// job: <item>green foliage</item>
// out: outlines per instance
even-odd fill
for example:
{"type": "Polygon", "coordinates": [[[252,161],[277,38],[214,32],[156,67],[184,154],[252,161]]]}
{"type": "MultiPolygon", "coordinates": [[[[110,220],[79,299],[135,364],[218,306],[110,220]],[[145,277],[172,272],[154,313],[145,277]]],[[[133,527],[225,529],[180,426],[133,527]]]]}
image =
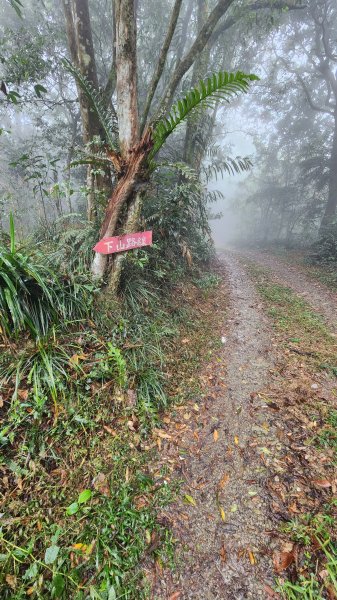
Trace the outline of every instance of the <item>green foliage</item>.
{"type": "Polygon", "coordinates": [[[127,365],[125,360],[119,348],[114,347],[110,342],[107,346],[108,352],[108,358],[112,365],[113,370],[117,384],[121,388],[125,388],[127,384],[127,365]]]}
{"type": "Polygon", "coordinates": [[[19,29],[5,29],[4,34],[0,41],[1,78],[9,85],[22,86],[31,85],[35,85],[35,94],[39,97],[40,92],[45,92],[45,87],[37,82],[43,80],[48,76],[51,66],[51,59],[46,57],[46,38],[37,31],[33,40],[26,28],[22,27],[19,29]]]}
{"type": "Polygon", "coordinates": [[[69,369],[72,352],[76,351],[76,346],[71,341],[67,344],[58,342],[58,331],[54,329],[46,337],[38,339],[35,343],[25,344],[22,349],[15,353],[9,351],[3,353],[0,362],[0,382],[3,387],[10,387],[12,391],[12,397],[14,402],[13,423],[19,422],[28,406],[34,419],[40,419],[49,407],[48,400],[52,399],[55,411],[58,411],[58,402],[64,397],[67,383],[70,377],[69,369]],[[24,394],[26,402],[20,402],[18,392],[23,386],[28,392],[24,394]]]}
{"type": "Polygon", "coordinates": [[[95,288],[88,282],[64,277],[59,273],[53,271],[45,265],[47,259],[40,253],[30,251],[24,248],[17,249],[15,243],[14,221],[11,216],[10,249],[5,245],[0,245],[0,326],[4,335],[17,337],[20,332],[27,331],[35,338],[41,337],[47,333],[51,325],[60,321],[81,318],[89,312],[92,300],[91,296],[95,288]]]}
{"type": "Polygon", "coordinates": [[[207,182],[214,178],[217,180],[219,176],[223,178],[225,174],[232,175],[236,174],[250,171],[252,167],[252,163],[250,157],[242,157],[238,156],[234,158],[230,157],[226,157],[220,161],[214,161],[210,164],[205,166],[203,169],[203,173],[205,177],[207,182]]]}
{"type": "Polygon", "coordinates": [[[309,257],[310,262],[314,264],[321,264],[329,266],[330,265],[337,266],[337,221],[325,227],[320,234],[318,239],[312,247],[309,257]]]}
{"type": "Polygon", "coordinates": [[[285,600],[321,600],[337,593],[337,545],[333,533],[335,522],[336,500],[325,506],[325,512],[314,515],[305,515],[300,519],[289,522],[283,529],[296,542],[305,547],[305,558],[304,565],[301,570],[302,572],[297,581],[291,581],[279,582],[277,590],[285,600]],[[311,549],[314,543],[314,555],[311,549]],[[324,577],[319,576],[324,572],[324,577]],[[318,576],[318,565],[320,572],[318,576]]]}
{"type": "Polygon", "coordinates": [[[96,90],[90,82],[83,76],[79,70],[66,59],[64,59],[63,63],[68,72],[73,76],[86,95],[99,120],[100,124],[104,131],[105,142],[106,142],[111,150],[118,151],[118,125],[116,116],[107,106],[102,94],[96,90]]]}
{"type": "MultiPolygon", "coordinates": [[[[324,448],[330,448],[334,451],[335,457],[334,455],[333,461],[336,465],[337,457],[337,410],[331,410],[328,415],[324,426],[319,432],[315,438],[315,442],[319,447],[324,448]]],[[[335,374],[337,376],[337,369],[335,374]]]]}
{"type": "MultiPolygon", "coordinates": [[[[149,227],[156,225],[154,232],[154,239],[160,249],[156,256],[158,263],[154,271],[160,272],[164,268],[168,273],[176,268],[179,264],[185,268],[190,268],[193,262],[199,264],[208,260],[211,256],[213,247],[209,235],[210,231],[208,221],[207,204],[210,199],[205,188],[196,172],[184,163],[179,162],[171,164],[162,164],[154,171],[152,179],[153,183],[151,194],[144,203],[143,216],[149,227]]],[[[150,255],[154,260],[155,250],[150,255]]]]}
{"type": "Polygon", "coordinates": [[[22,18],[22,14],[23,2],[22,4],[21,0],[7,0],[7,1],[10,5],[16,12],[19,17],[22,18]]]}
{"type": "Polygon", "coordinates": [[[56,266],[61,272],[65,272],[70,275],[76,273],[76,280],[87,277],[91,266],[93,255],[92,249],[97,241],[98,235],[98,230],[96,226],[85,219],[78,213],[71,213],[58,219],[50,226],[48,232],[44,228],[36,232],[34,237],[40,242],[48,244],[48,252],[47,259],[50,264],[56,266]]]}
{"type": "Polygon", "coordinates": [[[219,100],[223,102],[229,102],[232,97],[248,91],[250,82],[259,80],[256,75],[246,74],[239,71],[235,73],[221,72],[215,73],[205,81],[201,80],[195,88],[186,94],[186,96],[174,104],[170,112],[166,117],[155,124],[153,135],[154,141],[154,146],[151,156],[154,156],[162,146],[167,138],[188,116],[193,111],[197,109],[203,109],[213,107],[219,100]]]}

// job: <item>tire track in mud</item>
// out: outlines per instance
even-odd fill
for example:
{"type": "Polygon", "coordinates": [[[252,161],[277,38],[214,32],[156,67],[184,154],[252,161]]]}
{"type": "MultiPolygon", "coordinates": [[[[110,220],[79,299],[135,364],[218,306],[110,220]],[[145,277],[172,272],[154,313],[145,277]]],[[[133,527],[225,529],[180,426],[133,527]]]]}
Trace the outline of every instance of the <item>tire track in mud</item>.
{"type": "Polygon", "coordinates": [[[272,445],[276,454],[279,444],[269,414],[255,394],[267,383],[273,369],[273,356],[271,328],[253,285],[237,257],[227,252],[221,258],[223,276],[229,287],[230,303],[227,323],[219,323],[219,337],[223,336],[223,348],[206,368],[206,375],[211,374],[214,393],[206,397],[196,424],[197,440],[190,440],[185,446],[186,454],[181,471],[187,483],[182,492],[193,497],[196,506],[177,503],[168,511],[174,534],[183,550],[180,557],[180,566],[175,574],[166,573],[162,575],[153,597],[158,599],[201,600],[253,600],[270,598],[267,587],[273,585],[272,555],[276,544],[273,532],[274,525],[269,509],[269,500],[266,485],[268,474],[264,453],[268,454],[266,447],[272,445]],[[217,385],[225,380],[226,387],[217,385]],[[250,397],[254,393],[254,403],[250,397]]]}

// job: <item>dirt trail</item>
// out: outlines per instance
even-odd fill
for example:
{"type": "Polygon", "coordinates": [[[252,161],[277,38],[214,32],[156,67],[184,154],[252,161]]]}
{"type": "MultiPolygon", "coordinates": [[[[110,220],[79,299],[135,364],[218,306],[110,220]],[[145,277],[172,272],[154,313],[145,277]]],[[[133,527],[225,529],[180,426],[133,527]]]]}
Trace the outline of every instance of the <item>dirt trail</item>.
{"type": "Polygon", "coordinates": [[[299,266],[288,264],[284,262],[276,256],[268,253],[254,250],[244,250],[234,254],[250,260],[259,265],[270,269],[273,279],[292,289],[313,307],[312,308],[324,317],[328,325],[337,332],[337,313],[336,309],[337,303],[337,294],[323,284],[312,279],[305,274],[299,266]]]}
{"type": "MultiPolygon", "coordinates": [[[[274,367],[269,323],[262,311],[254,288],[238,259],[231,254],[225,254],[222,258],[225,272],[224,277],[230,284],[230,311],[227,325],[219,323],[219,336],[223,335],[223,349],[207,368],[213,388],[198,416],[194,436],[185,446],[186,453],[181,470],[186,482],[184,492],[195,501],[195,505],[175,505],[171,510],[170,518],[176,536],[184,547],[181,567],[178,574],[162,577],[154,597],[160,599],[174,598],[200,600],[253,600],[269,598],[266,585],[273,585],[272,557],[274,544],[272,531],[273,527],[268,507],[268,497],[265,484],[268,474],[262,457],[267,435],[269,442],[275,435],[272,425],[266,422],[268,417],[259,400],[251,402],[251,394],[259,390],[268,381],[269,371],[274,367]]],[[[274,446],[277,452],[278,441],[275,437],[274,446]]]]}

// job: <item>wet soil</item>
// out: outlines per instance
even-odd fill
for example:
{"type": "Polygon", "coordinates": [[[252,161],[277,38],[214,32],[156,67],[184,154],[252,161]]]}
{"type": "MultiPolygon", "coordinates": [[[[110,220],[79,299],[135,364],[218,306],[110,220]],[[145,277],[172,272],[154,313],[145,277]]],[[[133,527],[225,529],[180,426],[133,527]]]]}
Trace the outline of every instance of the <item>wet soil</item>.
{"type": "Polygon", "coordinates": [[[243,252],[236,252],[235,255],[241,256],[243,260],[247,259],[263,267],[267,267],[273,280],[289,287],[305,300],[316,311],[324,317],[328,325],[337,332],[337,293],[333,291],[323,284],[310,278],[299,266],[286,263],[267,251],[247,250],[243,252]]]}
{"type": "MultiPolygon", "coordinates": [[[[263,457],[266,435],[270,439],[275,433],[264,412],[259,410],[263,400],[252,403],[251,395],[268,381],[273,365],[273,357],[268,320],[263,313],[253,286],[236,257],[226,254],[222,259],[222,274],[229,288],[229,310],[227,323],[219,323],[219,333],[222,339],[222,350],[206,369],[208,388],[204,405],[197,416],[191,440],[185,439],[181,470],[184,481],[185,505],[177,505],[172,509],[170,517],[176,537],[183,540],[184,547],[181,558],[183,564],[176,574],[163,577],[156,591],[155,598],[176,598],[200,600],[237,600],[266,598],[266,585],[272,585],[273,522],[268,507],[268,493],[265,484],[267,472],[263,457]]],[[[277,448],[278,442],[276,438],[273,445],[277,448]]]]}

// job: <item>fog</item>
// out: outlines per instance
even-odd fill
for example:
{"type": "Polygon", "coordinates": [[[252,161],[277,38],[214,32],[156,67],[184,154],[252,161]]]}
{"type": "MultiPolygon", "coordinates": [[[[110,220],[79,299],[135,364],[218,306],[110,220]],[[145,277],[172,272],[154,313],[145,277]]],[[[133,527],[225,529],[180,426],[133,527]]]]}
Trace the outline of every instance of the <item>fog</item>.
{"type": "MultiPolygon", "coordinates": [[[[223,194],[224,198],[216,201],[211,207],[211,213],[222,215],[217,218],[210,218],[210,225],[214,242],[217,249],[229,246],[240,241],[244,242],[245,230],[247,226],[245,212],[242,207],[250,187],[251,174],[242,173],[231,176],[226,175],[224,179],[219,179],[211,183],[210,188],[220,190],[223,194]]],[[[226,132],[226,140],[227,144],[231,149],[234,155],[247,156],[251,157],[253,165],[256,158],[256,149],[251,137],[243,131],[226,132]]],[[[240,124],[244,124],[244,118],[242,111],[238,110],[234,113],[236,122],[240,124]]]]}
{"type": "MultiPolygon", "coordinates": [[[[195,56],[181,75],[179,69],[183,56],[189,58],[201,23],[211,18],[218,2],[181,2],[168,48],[163,41],[169,32],[167,16],[175,6],[172,0],[161,2],[138,2],[137,18],[140,25],[137,43],[138,87],[138,121],[145,119],[151,127],[160,113],[170,117],[170,109],[201,79],[218,72],[242,72],[259,77],[259,81],[251,80],[247,88],[222,96],[219,90],[216,102],[209,100],[202,117],[200,112],[179,119],[167,144],[158,155],[158,163],[184,164],[193,170],[207,192],[220,192],[222,197],[199,191],[200,214],[206,209],[214,242],[217,247],[233,243],[272,242],[290,244],[312,243],[324,229],[333,227],[336,219],[337,191],[337,46],[336,34],[337,5],[329,0],[310,0],[305,4],[293,1],[278,2],[276,9],[272,0],[256,7],[246,0],[233,0],[228,10],[212,24],[214,30],[196,62],[195,56]],[[154,70],[153,57],[162,48],[166,57],[154,70]],[[204,168],[216,169],[217,177],[204,176],[204,168]],[[234,174],[228,175],[227,160],[235,162],[234,174]],[[252,161],[248,172],[240,159],[252,161]]],[[[2,45],[0,114],[2,119],[1,130],[0,225],[8,232],[10,214],[14,214],[20,236],[33,233],[36,227],[52,229],[56,221],[73,212],[99,226],[101,215],[95,221],[119,176],[113,173],[88,172],[85,166],[93,139],[102,138],[94,151],[98,154],[105,150],[107,127],[99,121],[106,109],[121,113],[115,78],[118,71],[114,47],[111,43],[114,33],[107,2],[100,0],[89,1],[87,18],[91,19],[92,34],[83,57],[81,47],[75,50],[69,27],[76,11],[71,1],[69,13],[52,0],[42,4],[34,0],[26,0],[22,16],[16,2],[9,0],[2,10],[2,45]],[[101,105],[97,114],[93,106],[87,108],[83,86],[87,83],[100,98],[101,105]],[[108,104],[102,91],[104,87],[110,94],[108,104]],[[86,64],[86,55],[94,59],[86,64]]],[[[171,232],[180,240],[181,232],[171,232]]]]}

